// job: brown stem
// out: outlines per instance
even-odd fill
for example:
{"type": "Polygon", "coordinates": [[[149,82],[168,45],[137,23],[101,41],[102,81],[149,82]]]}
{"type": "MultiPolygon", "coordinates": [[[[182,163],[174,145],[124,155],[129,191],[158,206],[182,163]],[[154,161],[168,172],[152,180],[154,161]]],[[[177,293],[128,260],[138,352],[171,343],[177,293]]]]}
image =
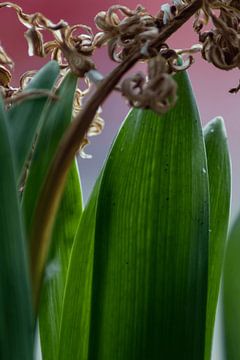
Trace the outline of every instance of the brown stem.
{"type": "MultiPolygon", "coordinates": [[[[141,57],[140,51],[137,51],[111,72],[101,83],[93,95],[86,104],[81,112],[70,125],[60,144],[54,160],[51,165],[44,184],[35,213],[31,234],[31,270],[34,306],[37,311],[40,290],[43,272],[48,252],[52,228],[53,226],[55,217],[63,191],[68,171],[83,139],[99,107],[105,100],[118,83],[122,77],[141,57]]],[[[159,49],[161,45],[165,41],[193,15],[202,5],[203,0],[195,0],[192,4],[188,5],[184,10],[162,29],[157,39],[149,45],[159,49]]]]}

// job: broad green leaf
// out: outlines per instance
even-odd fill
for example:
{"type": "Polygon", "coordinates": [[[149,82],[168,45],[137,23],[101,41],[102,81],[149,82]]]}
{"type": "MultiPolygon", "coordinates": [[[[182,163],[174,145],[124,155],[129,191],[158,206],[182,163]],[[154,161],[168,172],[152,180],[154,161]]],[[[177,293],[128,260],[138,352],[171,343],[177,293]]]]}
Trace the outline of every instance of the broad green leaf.
{"type": "Polygon", "coordinates": [[[69,72],[57,93],[59,100],[57,101],[49,102],[48,107],[44,113],[45,120],[40,132],[34,153],[32,162],[23,197],[23,211],[24,211],[27,233],[29,235],[34,213],[42,185],[48,170],[50,164],[54,156],[63,134],[71,121],[73,100],[76,87],[77,77],[69,72]]]}
{"type": "Polygon", "coordinates": [[[205,127],[204,132],[207,157],[209,180],[210,204],[210,230],[209,255],[208,297],[207,316],[206,333],[205,359],[210,360],[213,334],[217,304],[224,258],[224,253],[227,236],[229,217],[231,189],[231,169],[226,132],[223,119],[218,117],[213,120],[205,127]]]}
{"type": "Polygon", "coordinates": [[[86,360],[88,356],[89,325],[91,296],[92,285],[91,281],[92,277],[93,257],[95,226],[96,208],[101,176],[96,184],[90,199],[84,210],[72,250],[69,267],[65,292],[64,303],[62,315],[60,339],[59,356],[55,358],[60,360],[69,359],[76,359],[86,360]]]}
{"type": "Polygon", "coordinates": [[[1,99],[0,108],[0,161],[1,165],[0,178],[0,202],[1,206],[0,217],[0,245],[1,249],[0,254],[0,358],[10,360],[29,360],[33,358],[33,330],[32,313],[29,284],[27,265],[28,264],[25,246],[25,241],[20,211],[19,207],[14,165],[14,155],[10,143],[10,139],[7,127],[7,120],[6,115],[3,109],[3,104],[1,99]]]}
{"type": "Polygon", "coordinates": [[[176,75],[179,97],[176,107],[162,117],[149,110],[134,110],[130,112],[118,136],[108,159],[101,184],[97,208],[94,253],[90,325],[89,351],[88,360],[124,360],[128,359],[149,360],[169,359],[188,360],[202,360],[204,356],[206,317],[208,265],[209,215],[208,180],[206,158],[201,125],[189,82],[185,73],[176,75]]]}
{"type": "MultiPolygon", "coordinates": [[[[12,107],[8,113],[9,121],[9,129],[15,155],[16,171],[16,176],[19,181],[20,179],[24,165],[29,155],[37,132],[40,128],[41,124],[43,110],[47,101],[47,96],[39,98],[31,98],[27,99],[13,107],[12,107]]],[[[35,75],[26,88],[26,92],[36,89],[39,90],[51,90],[59,73],[59,67],[56,61],[51,61],[46,65],[35,75]]]]}
{"type": "Polygon", "coordinates": [[[240,213],[230,231],[225,258],[223,282],[223,311],[224,325],[225,355],[225,360],[239,360],[240,358],[240,285],[240,237],[240,213]]]}

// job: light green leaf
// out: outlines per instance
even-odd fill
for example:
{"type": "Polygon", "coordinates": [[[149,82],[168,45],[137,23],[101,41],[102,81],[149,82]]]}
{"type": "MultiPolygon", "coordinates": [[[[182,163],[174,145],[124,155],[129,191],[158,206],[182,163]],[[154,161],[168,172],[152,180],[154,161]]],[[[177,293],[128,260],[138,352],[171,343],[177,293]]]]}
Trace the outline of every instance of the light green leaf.
{"type": "Polygon", "coordinates": [[[92,283],[93,251],[94,245],[96,208],[101,176],[96,184],[90,199],[86,207],[83,212],[80,225],[76,236],[72,250],[66,286],[60,336],[59,356],[55,358],[60,360],[68,359],[76,359],[86,360],[88,356],[89,324],[92,283]]]}
{"type": "Polygon", "coordinates": [[[240,358],[240,285],[240,214],[239,214],[230,232],[227,247],[224,266],[223,287],[223,310],[224,326],[223,324],[225,339],[225,355],[226,360],[239,360],[240,358]]]}
{"type": "Polygon", "coordinates": [[[25,246],[26,245],[19,206],[14,167],[14,155],[10,143],[10,139],[7,127],[7,119],[3,107],[2,99],[0,102],[0,161],[1,165],[0,178],[0,202],[1,206],[0,217],[0,245],[1,249],[0,254],[0,358],[10,360],[29,360],[33,358],[33,331],[32,312],[27,265],[28,263],[25,246]]]}
{"type": "Polygon", "coordinates": [[[44,360],[48,360],[57,359],[59,347],[60,325],[61,321],[64,292],[65,285],[69,261],[73,242],[79,223],[82,211],[82,199],[80,183],[76,164],[74,164],[69,173],[63,196],[57,216],[52,236],[53,242],[49,258],[44,281],[42,293],[39,320],[41,342],[42,356],[44,360]]]}
{"type": "Polygon", "coordinates": [[[224,253],[227,236],[229,218],[231,189],[231,168],[227,140],[226,132],[223,119],[218,117],[213,120],[205,127],[204,132],[208,166],[210,198],[210,226],[209,259],[208,294],[207,319],[206,336],[205,359],[210,360],[215,317],[219,292],[222,271],[224,258],[224,253]]]}
{"type": "MultiPolygon", "coordinates": [[[[29,98],[13,107],[8,111],[9,123],[9,129],[15,155],[15,160],[16,176],[19,182],[22,173],[23,167],[30,153],[37,132],[40,128],[42,123],[43,117],[41,116],[44,110],[47,101],[47,97],[36,98],[38,99],[29,98]]],[[[59,67],[56,61],[51,61],[46,65],[35,75],[26,88],[26,92],[36,89],[41,90],[51,90],[59,73],[59,67]]]]}
{"type": "Polygon", "coordinates": [[[200,122],[190,85],[185,74],[177,74],[177,78],[179,98],[176,107],[162,117],[151,111],[135,110],[131,111],[115,143],[108,160],[101,184],[97,210],[95,237],[92,301],[88,360],[124,360],[128,359],[149,360],[170,359],[199,360],[204,358],[208,264],[209,212],[208,185],[205,150],[200,122]]]}

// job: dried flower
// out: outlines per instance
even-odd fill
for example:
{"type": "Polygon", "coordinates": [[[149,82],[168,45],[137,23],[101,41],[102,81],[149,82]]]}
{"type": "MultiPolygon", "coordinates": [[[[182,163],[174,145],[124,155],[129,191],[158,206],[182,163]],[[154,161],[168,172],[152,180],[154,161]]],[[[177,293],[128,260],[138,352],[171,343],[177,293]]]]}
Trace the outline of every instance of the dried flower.
{"type": "Polygon", "coordinates": [[[52,58],[57,60],[63,68],[69,66],[74,73],[81,77],[83,77],[85,73],[91,69],[96,68],[90,57],[94,51],[93,40],[93,34],[90,28],[84,25],[69,26],[65,21],[61,20],[59,23],[55,24],[42,14],[40,13],[28,14],[24,13],[20,7],[10,2],[5,2],[0,4],[0,8],[5,7],[10,7],[14,9],[21,23],[29,29],[25,32],[25,36],[28,42],[29,54],[31,56],[35,55],[43,57],[50,53],[52,54],[52,58]],[[53,34],[54,40],[45,43],[41,31],[48,30],[53,34]],[[87,34],[74,35],[74,32],[81,27],[87,34]],[[63,59],[67,60],[67,64],[63,59]]]}
{"type": "Polygon", "coordinates": [[[198,14],[195,23],[195,29],[199,34],[199,40],[203,45],[202,52],[203,58],[217,67],[224,70],[230,70],[234,68],[240,68],[240,5],[239,1],[233,0],[205,0],[203,9],[198,14]],[[203,26],[209,22],[210,19],[215,28],[209,31],[201,32],[203,26]],[[215,9],[219,10],[219,17],[214,13],[215,9]]]}
{"type": "Polygon", "coordinates": [[[156,21],[156,18],[149,14],[142,6],[138,6],[134,11],[124,6],[117,5],[110,7],[107,12],[101,11],[95,18],[96,26],[102,31],[96,35],[94,41],[95,46],[100,47],[105,44],[108,44],[108,49],[110,58],[115,61],[120,62],[130,54],[136,47],[141,48],[144,43],[156,37],[159,32],[156,21]]]}
{"type": "Polygon", "coordinates": [[[158,56],[149,60],[148,65],[148,77],[146,78],[144,74],[140,73],[135,74],[130,78],[125,79],[122,84],[122,91],[123,95],[127,97],[129,101],[130,105],[135,106],[133,107],[149,108],[159,113],[164,113],[170,109],[176,102],[177,97],[176,95],[177,87],[176,83],[173,79],[168,73],[168,67],[164,58],[160,54],[158,56]]]}

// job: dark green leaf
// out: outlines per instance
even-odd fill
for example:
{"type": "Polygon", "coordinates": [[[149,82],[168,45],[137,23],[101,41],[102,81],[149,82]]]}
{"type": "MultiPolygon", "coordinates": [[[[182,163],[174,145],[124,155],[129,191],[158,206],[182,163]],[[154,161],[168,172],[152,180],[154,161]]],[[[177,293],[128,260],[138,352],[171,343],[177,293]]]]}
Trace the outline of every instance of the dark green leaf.
{"type": "Polygon", "coordinates": [[[71,120],[73,99],[76,87],[77,77],[69,72],[57,93],[59,100],[57,101],[50,102],[44,114],[45,119],[38,138],[32,162],[23,197],[23,207],[25,218],[27,233],[29,235],[34,212],[43,182],[47,173],[47,171],[56,151],[63,134],[71,120]]]}
{"type": "Polygon", "coordinates": [[[149,360],[169,359],[198,360],[204,359],[208,264],[209,216],[208,181],[205,150],[200,122],[190,85],[185,74],[176,75],[179,97],[176,107],[163,116],[159,116],[151,111],[135,110],[131,111],[117,138],[108,160],[102,179],[97,209],[94,256],[93,287],[88,360],[124,360],[128,359],[149,360]]]}
{"type": "MultiPolygon", "coordinates": [[[[73,74],[68,74],[61,85],[57,93],[59,97],[58,101],[49,102],[48,106],[45,112],[46,120],[43,122],[34,153],[23,197],[23,208],[27,232],[29,234],[31,229],[31,225],[34,212],[43,183],[49,167],[63,134],[70,122],[72,117],[72,109],[73,99],[75,92],[77,79],[73,74]]],[[[74,203],[69,204],[75,196],[76,205],[74,217],[68,224],[70,213],[60,229],[55,228],[52,238],[52,261],[60,261],[61,270],[54,280],[49,283],[45,288],[41,314],[46,322],[46,326],[49,324],[51,316],[53,321],[47,332],[45,326],[41,329],[45,330],[41,333],[41,338],[43,342],[43,349],[50,355],[54,352],[55,340],[58,339],[58,333],[54,334],[53,333],[59,325],[59,321],[61,314],[56,312],[62,307],[64,287],[70,248],[73,240],[73,233],[76,231],[77,221],[76,217],[80,216],[79,209],[81,200],[80,185],[75,166],[69,176],[70,186],[66,189],[64,202],[58,214],[58,220],[62,216],[62,212],[66,211],[65,207],[67,206],[69,211],[73,211],[74,203]],[[68,253],[66,257],[57,255],[63,253],[68,246],[68,253]],[[46,303],[46,295],[49,299],[46,303]],[[59,234],[62,230],[61,239],[59,234]],[[52,311],[57,313],[52,314],[52,311]]]]}
{"type": "Polygon", "coordinates": [[[226,360],[239,360],[240,358],[240,286],[239,276],[240,272],[240,215],[239,214],[230,232],[225,259],[224,269],[223,284],[223,303],[224,325],[225,344],[226,360]]]}
{"type": "Polygon", "coordinates": [[[205,358],[207,360],[211,360],[211,352],[213,332],[220,284],[224,257],[224,253],[227,236],[229,217],[231,189],[231,169],[226,132],[223,119],[218,116],[205,127],[204,132],[207,156],[209,180],[210,200],[210,226],[209,259],[208,294],[207,320],[205,358]]]}
{"type": "MultiPolygon", "coordinates": [[[[81,213],[81,193],[79,180],[77,170],[74,164],[69,175],[67,186],[65,190],[65,195],[57,216],[57,222],[52,235],[52,245],[48,268],[46,275],[48,277],[52,267],[58,263],[59,269],[59,273],[53,278],[45,284],[41,307],[40,324],[41,338],[43,349],[44,359],[53,359],[52,355],[57,351],[59,335],[59,325],[61,317],[61,310],[68,263],[71,248],[81,213]]],[[[68,74],[61,85],[57,93],[59,100],[50,102],[45,112],[45,118],[37,141],[23,198],[23,209],[25,216],[26,227],[29,235],[32,218],[41,188],[49,167],[63,134],[70,122],[72,117],[72,109],[73,99],[75,92],[77,79],[73,74],[68,74]]]]}
{"type": "Polygon", "coordinates": [[[33,358],[33,333],[32,312],[27,268],[28,262],[25,246],[26,244],[23,229],[19,206],[14,169],[14,158],[10,143],[7,125],[7,120],[3,108],[3,104],[1,99],[0,108],[0,161],[1,165],[0,180],[0,202],[1,206],[0,217],[0,244],[1,248],[0,255],[0,358],[8,360],[29,360],[33,358]]]}
{"type": "MultiPolygon", "coordinates": [[[[46,96],[38,99],[30,98],[11,108],[8,113],[9,121],[9,129],[16,159],[15,161],[16,165],[16,176],[19,181],[20,179],[24,164],[31,150],[37,132],[40,128],[43,119],[42,114],[47,100],[46,96]]],[[[26,88],[26,92],[34,89],[47,90],[51,90],[55,82],[59,72],[59,66],[55,61],[51,61],[40,70],[33,78],[26,88]]]]}

